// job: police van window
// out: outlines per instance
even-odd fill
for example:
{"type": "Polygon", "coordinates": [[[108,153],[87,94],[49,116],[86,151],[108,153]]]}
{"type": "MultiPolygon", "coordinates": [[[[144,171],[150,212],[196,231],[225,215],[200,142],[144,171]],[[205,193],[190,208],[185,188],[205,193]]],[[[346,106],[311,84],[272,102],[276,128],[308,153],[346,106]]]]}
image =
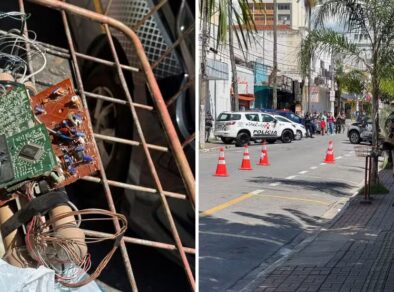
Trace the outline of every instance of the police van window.
{"type": "Polygon", "coordinates": [[[218,118],[217,121],[226,121],[239,120],[241,119],[241,115],[239,114],[233,114],[225,113],[221,113],[218,118]]]}
{"type": "Polygon", "coordinates": [[[259,120],[258,114],[246,114],[245,116],[247,120],[251,121],[255,121],[258,122],[259,120]]]}
{"type": "Polygon", "coordinates": [[[283,122],[290,122],[288,120],[280,116],[276,116],[276,119],[283,122]]]}
{"type": "Polygon", "coordinates": [[[262,115],[262,121],[265,122],[272,122],[274,119],[272,116],[266,115],[262,115]]]}

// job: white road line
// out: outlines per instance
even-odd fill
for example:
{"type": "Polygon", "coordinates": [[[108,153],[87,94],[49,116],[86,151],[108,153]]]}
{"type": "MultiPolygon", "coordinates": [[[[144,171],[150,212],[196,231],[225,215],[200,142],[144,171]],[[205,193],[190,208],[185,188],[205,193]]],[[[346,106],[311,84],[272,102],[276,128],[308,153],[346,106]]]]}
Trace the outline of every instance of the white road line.
{"type": "Polygon", "coordinates": [[[309,172],[310,171],[300,171],[299,174],[305,174],[309,172]]]}
{"type": "Polygon", "coordinates": [[[290,180],[295,178],[296,177],[298,176],[294,175],[293,176],[289,176],[284,179],[286,179],[290,180]]]}
{"type": "Polygon", "coordinates": [[[280,182],[277,182],[269,184],[271,186],[276,186],[280,185],[280,182]]]}
{"type": "Polygon", "coordinates": [[[322,163],[319,165],[326,165],[326,163],[322,163]]]}
{"type": "Polygon", "coordinates": [[[313,166],[309,168],[313,170],[319,168],[317,166],[313,166]]]}
{"type": "Polygon", "coordinates": [[[206,231],[199,230],[199,233],[202,234],[217,236],[226,237],[231,237],[236,238],[249,240],[253,240],[267,242],[279,245],[282,244],[278,241],[277,241],[265,238],[253,236],[244,235],[227,233],[222,232],[218,232],[206,231]]]}
{"type": "Polygon", "coordinates": [[[339,156],[334,159],[338,159],[337,160],[344,158],[341,156],[339,156]]]}

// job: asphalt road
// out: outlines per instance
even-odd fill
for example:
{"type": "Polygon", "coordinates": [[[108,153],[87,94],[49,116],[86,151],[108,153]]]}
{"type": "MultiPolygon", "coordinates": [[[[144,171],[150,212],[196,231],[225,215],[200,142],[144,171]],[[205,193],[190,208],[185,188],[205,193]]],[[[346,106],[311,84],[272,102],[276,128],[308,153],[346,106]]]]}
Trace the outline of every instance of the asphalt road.
{"type": "Polygon", "coordinates": [[[345,134],[328,136],[305,139],[287,144],[278,143],[268,146],[268,153],[271,166],[257,166],[261,149],[260,145],[251,145],[249,149],[253,171],[240,171],[243,148],[234,148],[226,150],[225,157],[230,177],[214,177],[218,156],[218,150],[200,154],[200,163],[199,204],[200,208],[199,257],[199,283],[201,291],[240,291],[249,281],[273,262],[289,252],[298,243],[313,233],[324,222],[334,217],[349,196],[353,195],[363,182],[363,158],[356,157],[353,146],[349,143],[345,134]],[[330,138],[334,141],[335,164],[322,164],[330,138]]]}

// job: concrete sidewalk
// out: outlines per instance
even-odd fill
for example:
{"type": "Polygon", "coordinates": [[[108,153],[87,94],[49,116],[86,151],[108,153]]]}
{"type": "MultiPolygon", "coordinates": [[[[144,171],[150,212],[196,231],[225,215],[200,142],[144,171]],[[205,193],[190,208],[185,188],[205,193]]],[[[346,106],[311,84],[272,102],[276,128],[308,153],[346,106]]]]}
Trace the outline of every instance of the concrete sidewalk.
{"type": "Polygon", "coordinates": [[[314,238],[284,260],[257,276],[243,291],[347,291],[394,291],[394,239],[394,187],[394,179],[390,170],[385,170],[380,173],[380,180],[391,192],[386,195],[375,195],[372,205],[360,205],[361,196],[357,196],[350,202],[348,207],[329,225],[325,228],[314,238]]]}

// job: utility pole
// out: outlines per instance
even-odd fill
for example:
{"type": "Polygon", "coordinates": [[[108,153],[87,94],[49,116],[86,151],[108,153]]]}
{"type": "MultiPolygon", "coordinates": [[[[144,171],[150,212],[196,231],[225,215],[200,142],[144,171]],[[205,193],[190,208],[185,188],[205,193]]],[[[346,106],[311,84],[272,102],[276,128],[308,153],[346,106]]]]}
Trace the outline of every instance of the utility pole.
{"type": "Polygon", "coordinates": [[[278,103],[277,96],[277,0],[273,0],[274,10],[274,15],[273,36],[273,103],[272,105],[273,109],[277,109],[277,101],[278,103]]]}
{"type": "MultiPolygon", "coordinates": [[[[199,148],[204,150],[205,146],[205,115],[206,101],[208,94],[209,89],[208,88],[208,81],[206,69],[207,59],[207,51],[209,39],[209,33],[208,26],[209,20],[206,19],[202,21],[201,46],[201,65],[200,88],[200,101],[199,99],[200,104],[199,117],[200,115],[199,126],[199,148]]],[[[207,0],[202,2],[203,7],[202,10],[204,15],[208,15],[208,13],[205,13],[207,6],[207,0]]]]}
{"type": "MultiPolygon", "coordinates": [[[[311,59],[309,63],[308,74],[308,85],[307,100],[308,98],[307,105],[307,111],[310,112],[311,108],[311,89],[312,79],[311,75],[313,58],[311,55],[311,59]]],[[[311,18],[312,8],[309,4],[308,6],[308,34],[311,33],[311,18]]]]}
{"type": "Polygon", "coordinates": [[[233,91],[232,108],[233,111],[239,111],[239,104],[238,85],[238,81],[236,67],[234,51],[233,36],[233,28],[232,11],[233,7],[232,6],[232,0],[228,0],[228,7],[229,29],[229,45],[230,59],[232,71],[232,87],[233,91]]]}

